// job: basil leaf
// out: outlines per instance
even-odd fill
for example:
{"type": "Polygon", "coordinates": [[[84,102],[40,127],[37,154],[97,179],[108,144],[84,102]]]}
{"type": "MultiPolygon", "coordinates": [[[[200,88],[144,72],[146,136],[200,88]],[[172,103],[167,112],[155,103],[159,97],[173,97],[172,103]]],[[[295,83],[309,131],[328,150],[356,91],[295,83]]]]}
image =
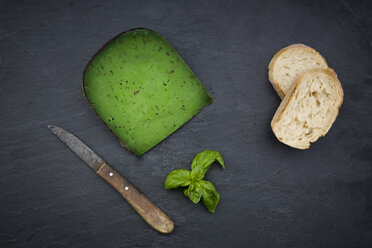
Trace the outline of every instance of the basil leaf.
{"type": "Polygon", "coordinates": [[[191,174],[191,178],[193,182],[196,182],[200,180],[204,177],[204,173],[202,168],[200,167],[194,167],[196,168],[192,169],[191,174]]]}
{"type": "Polygon", "coordinates": [[[184,190],[185,197],[187,195],[191,201],[195,203],[196,205],[199,202],[202,196],[202,189],[200,184],[198,183],[192,183],[188,189],[187,188],[187,193],[184,190]]]}
{"type": "Polygon", "coordinates": [[[184,195],[187,197],[189,197],[189,188],[186,188],[184,191],[184,195]]]}
{"type": "Polygon", "coordinates": [[[203,180],[200,180],[199,183],[201,187],[202,193],[202,199],[201,199],[206,208],[211,212],[215,212],[215,210],[218,204],[220,199],[220,195],[219,194],[216,190],[214,186],[211,182],[203,180]]]}
{"type": "Polygon", "coordinates": [[[203,175],[208,171],[212,164],[216,161],[221,165],[223,169],[225,169],[225,165],[221,154],[217,151],[203,151],[195,156],[191,165],[192,172],[195,168],[201,168],[203,175]]]}
{"type": "Polygon", "coordinates": [[[188,186],[191,182],[191,180],[190,171],[189,171],[185,169],[179,169],[171,172],[170,172],[165,181],[164,185],[166,189],[173,189],[175,188],[188,186]]]}
{"type": "Polygon", "coordinates": [[[166,189],[172,189],[180,187],[184,187],[188,186],[184,191],[184,195],[196,204],[201,201],[210,212],[214,212],[220,200],[220,196],[211,182],[203,180],[205,174],[209,169],[213,163],[217,161],[221,165],[223,169],[225,169],[225,165],[221,155],[218,151],[204,151],[198,154],[197,154],[192,163],[191,167],[191,171],[181,169],[170,172],[165,181],[164,185],[166,189]]]}

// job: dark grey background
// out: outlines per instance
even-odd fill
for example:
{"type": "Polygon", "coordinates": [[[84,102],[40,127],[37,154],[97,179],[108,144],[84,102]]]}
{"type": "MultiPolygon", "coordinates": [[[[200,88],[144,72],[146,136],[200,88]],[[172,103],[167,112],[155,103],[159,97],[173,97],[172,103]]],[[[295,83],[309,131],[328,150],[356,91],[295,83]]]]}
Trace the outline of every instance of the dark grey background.
{"type": "Polygon", "coordinates": [[[371,1],[123,1],[10,1],[0,0],[0,156],[1,160],[0,193],[0,247],[277,247],[372,247],[372,10],[371,1]],[[136,157],[123,148],[90,108],[80,89],[84,66],[101,45],[117,34],[133,27],[145,27],[155,30],[168,39],[204,84],[216,102],[202,110],[196,117],[141,158],[136,157]],[[344,88],[345,98],[338,118],[328,134],[305,151],[290,148],[277,141],[270,128],[270,121],[280,101],[267,78],[267,66],[272,56],[282,47],[300,41],[317,49],[337,72],[344,88]],[[49,123],[69,129],[130,180],[174,220],[177,229],[170,235],[161,235],[150,228],[115,191],[88,168],[46,128],[49,123]],[[188,168],[195,154],[206,149],[216,149],[222,153],[228,168],[224,171],[214,165],[206,177],[214,183],[222,198],[215,214],[210,214],[201,204],[195,205],[185,198],[181,190],[166,191],[162,184],[170,170],[188,168]]]}

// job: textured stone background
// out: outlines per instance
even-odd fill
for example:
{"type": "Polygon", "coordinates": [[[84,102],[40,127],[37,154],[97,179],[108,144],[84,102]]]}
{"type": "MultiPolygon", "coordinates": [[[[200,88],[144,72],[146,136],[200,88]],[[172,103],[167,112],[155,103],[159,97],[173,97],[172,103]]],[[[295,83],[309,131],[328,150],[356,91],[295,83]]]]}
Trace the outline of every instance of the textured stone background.
{"type": "Polygon", "coordinates": [[[371,1],[184,1],[15,1],[1,0],[0,5],[0,151],[1,164],[0,187],[0,247],[261,247],[372,247],[372,10],[371,1]],[[117,34],[128,29],[141,26],[156,30],[168,39],[204,84],[216,101],[184,126],[141,158],[137,158],[121,147],[117,139],[105,127],[88,105],[80,89],[83,67],[101,45],[117,34]],[[297,42],[305,43],[319,50],[338,74],[344,88],[345,96],[339,117],[326,137],[322,138],[307,151],[296,150],[277,142],[270,128],[270,121],[280,101],[267,79],[267,66],[272,56],[282,47],[297,42]],[[66,128],[78,136],[171,216],[176,225],[175,232],[168,236],[159,234],[146,225],[120,195],[90,170],[46,128],[48,123],[66,128]],[[163,188],[163,183],[170,170],[189,167],[193,156],[204,149],[215,149],[223,153],[228,170],[213,166],[206,178],[213,182],[221,195],[221,200],[215,214],[210,214],[201,204],[195,205],[184,197],[181,190],[168,191],[163,188]]]}

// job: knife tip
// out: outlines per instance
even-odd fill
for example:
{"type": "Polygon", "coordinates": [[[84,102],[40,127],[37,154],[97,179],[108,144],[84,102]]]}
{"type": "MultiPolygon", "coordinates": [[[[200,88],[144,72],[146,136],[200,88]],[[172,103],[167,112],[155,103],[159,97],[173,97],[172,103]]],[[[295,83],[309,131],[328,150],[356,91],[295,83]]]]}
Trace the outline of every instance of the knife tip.
{"type": "Polygon", "coordinates": [[[47,126],[49,130],[51,130],[55,128],[55,126],[53,125],[49,125],[47,126]]]}

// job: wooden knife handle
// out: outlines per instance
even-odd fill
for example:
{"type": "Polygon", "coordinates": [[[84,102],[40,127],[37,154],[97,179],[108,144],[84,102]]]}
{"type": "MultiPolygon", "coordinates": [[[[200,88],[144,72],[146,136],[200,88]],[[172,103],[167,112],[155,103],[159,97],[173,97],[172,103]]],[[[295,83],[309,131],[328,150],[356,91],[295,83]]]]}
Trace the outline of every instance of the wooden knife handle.
{"type": "Polygon", "coordinates": [[[112,186],[123,196],[139,215],[152,227],[156,230],[162,233],[167,234],[171,233],[174,228],[174,224],[170,218],[152,202],[143,194],[139,191],[125,178],[114,169],[106,163],[103,163],[97,171],[96,173],[109,183],[112,186]]]}

